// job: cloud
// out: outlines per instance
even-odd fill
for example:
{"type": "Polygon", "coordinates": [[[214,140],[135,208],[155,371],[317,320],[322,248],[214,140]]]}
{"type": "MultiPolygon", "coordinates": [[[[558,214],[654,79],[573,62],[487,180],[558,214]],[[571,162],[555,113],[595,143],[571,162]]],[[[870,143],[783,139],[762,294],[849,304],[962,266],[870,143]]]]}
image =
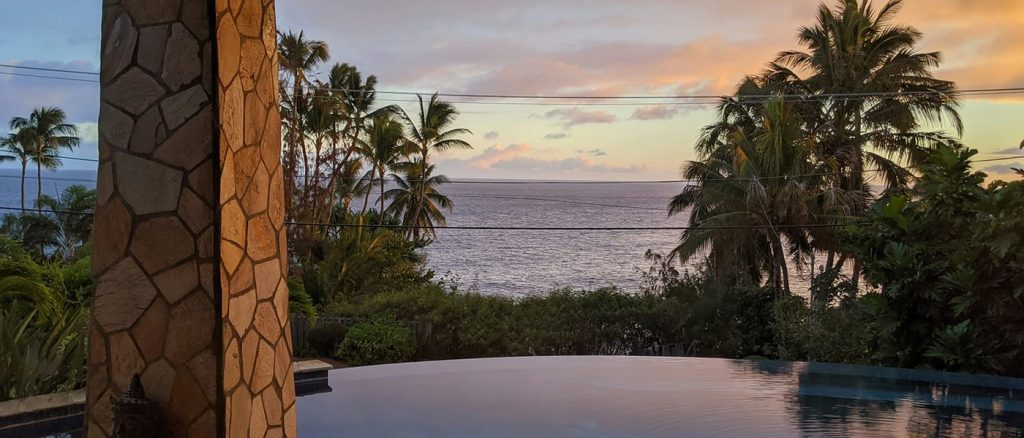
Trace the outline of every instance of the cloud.
{"type": "MultiPolygon", "coordinates": [[[[645,171],[647,167],[640,165],[612,165],[596,161],[586,157],[552,158],[542,156],[539,152],[550,151],[550,148],[535,152],[529,144],[511,144],[506,146],[494,145],[483,150],[477,155],[467,159],[446,159],[441,164],[446,171],[454,170],[464,174],[468,171],[505,171],[518,175],[540,174],[551,175],[598,173],[610,173],[633,174],[645,171]]],[[[579,152],[593,156],[603,156],[607,153],[600,149],[579,152]]]]}
{"type": "Polygon", "coordinates": [[[1024,168],[1024,163],[1017,162],[1017,163],[995,165],[983,168],[983,171],[988,173],[1003,174],[1008,174],[1015,173],[1015,169],[1020,169],[1024,168]]]}
{"type": "Polygon", "coordinates": [[[998,151],[992,152],[992,154],[999,155],[1019,155],[1024,153],[1020,147],[1011,147],[998,151]]]}
{"type": "Polygon", "coordinates": [[[484,134],[484,139],[489,141],[493,141],[499,137],[499,133],[494,131],[491,131],[484,134]]]}
{"type": "MultiPolygon", "coordinates": [[[[779,51],[800,48],[794,36],[799,26],[813,24],[819,0],[780,0],[772,2],[751,2],[747,0],[649,0],[642,9],[614,0],[588,0],[584,9],[574,2],[478,0],[452,0],[441,2],[398,2],[386,0],[364,4],[359,19],[345,26],[336,26],[333,17],[344,15],[350,3],[321,0],[278,0],[281,29],[302,29],[332,44],[334,58],[355,63],[393,86],[467,92],[536,94],[543,93],[601,94],[697,92],[716,95],[730,92],[743,75],[760,71],[779,51]],[[404,32],[379,33],[379,27],[385,23],[404,32]],[[360,44],[367,34],[375,34],[375,45],[360,44]]],[[[922,51],[941,50],[944,61],[936,76],[956,80],[962,88],[1016,85],[1024,81],[1024,27],[1020,26],[1024,3],[1018,0],[930,0],[905,2],[895,21],[917,27],[924,35],[918,48],[922,51]]]]}
{"type": "Polygon", "coordinates": [[[655,106],[642,107],[635,110],[630,118],[637,120],[660,120],[669,119],[681,113],[679,107],[672,107],[664,105],[657,105],[655,106]]]}
{"type": "Polygon", "coordinates": [[[597,110],[592,111],[581,109],[578,107],[551,110],[543,115],[544,118],[555,119],[561,123],[564,129],[568,130],[577,125],[592,124],[604,124],[616,122],[617,118],[615,115],[605,111],[597,110]]]}
{"type": "Polygon", "coordinates": [[[555,140],[564,139],[568,137],[569,137],[569,133],[563,132],[560,132],[556,133],[552,133],[545,135],[545,139],[555,140]]]}
{"type": "Polygon", "coordinates": [[[583,150],[581,149],[576,151],[577,154],[584,154],[594,156],[604,156],[608,154],[605,150],[598,148],[594,148],[596,149],[587,150],[583,150]]]}
{"type": "Polygon", "coordinates": [[[77,127],[79,137],[82,143],[95,143],[99,141],[98,123],[94,122],[87,122],[83,123],[78,123],[74,125],[77,127]]]}

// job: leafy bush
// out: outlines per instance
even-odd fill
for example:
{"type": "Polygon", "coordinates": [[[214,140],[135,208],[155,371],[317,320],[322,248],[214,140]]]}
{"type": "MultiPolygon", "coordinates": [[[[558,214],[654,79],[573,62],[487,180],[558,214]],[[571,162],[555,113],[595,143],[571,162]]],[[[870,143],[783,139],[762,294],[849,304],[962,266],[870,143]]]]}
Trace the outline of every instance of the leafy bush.
{"type": "Polygon", "coordinates": [[[302,280],[296,277],[287,277],[287,283],[289,294],[289,312],[291,316],[299,316],[305,319],[311,323],[316,323],[317,312],[313,304],[312,298],[306,291],[302,280]]]}
{"type": "Polygon", "coordinates": [[[307,346],[313,356],[322,357],[335,357],[339,347],[344,339],[347,332],[346,328],[341,324],[337,323],[319,324],[310,329],[306,336],[307,346]]]}
{"type": "Polygon", "coordinates": [[[337,357],[351,365],[369,365],[387,363],[403,362],[411,360],[415,354],[416,344],[413,332],[408,328],[397,322],[394,318],[379,317],[370,322],[362,322],[354,324],[348,331],[337,352],[337,357]]]}
{"type": "Polygon", "coordinates": [[[971,170],[970,160],[978,151],[960,148],[939,147],[929,153],[920,170],[921,176],[910,197],[893,197],[879,201],[869,213],[866,222],[851,229],[844,237],[846,246],[862,261],[865,279],[880,287],[884,309],[876,323],[879,341],[878,354],[882,364],[914,368],[920,367],[1024,376],[1024,205],[1024,181],[993,183],[982,187],[987,175],[971,170]]]}

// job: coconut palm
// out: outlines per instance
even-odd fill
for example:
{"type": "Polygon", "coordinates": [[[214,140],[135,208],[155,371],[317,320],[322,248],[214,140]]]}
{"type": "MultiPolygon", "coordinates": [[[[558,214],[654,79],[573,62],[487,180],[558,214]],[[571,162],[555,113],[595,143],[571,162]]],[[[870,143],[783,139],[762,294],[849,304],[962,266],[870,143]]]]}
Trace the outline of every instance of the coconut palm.
{"type": "MultiPolygon", "coordinates": [[[[762,76],[787,90],[802,89],[816,97],[820,125],[815,128],[824,154],[836,158],[839,167],[836,177],[845,191],[861,193],[852,209],[855,214],[864,214],[872,197],[870,181],[864,174],[869,167],[884,186],[886,193],[906,193],[913,174],[906,169],[922,160],[925,151],[938,145],[958,145],[957,141],[940,131],[924,131],[925,126],[949,123],[959,135],[962,129],[955,83],[934,78],[932,70],[938,66],[941,58],[938,52],[920,52],[915,48],[923,35],[913,27],[892,23],[902,4],[902,0],[888,0],[879,9],[869,0],[842,0],[834,7],[820,5],[815,25],[799,29],[798,39],[806,50],[782,51],[762,76]]],[[[859,262],[854,260],[854,285],[859,277],[859,262]]],[[[834,247],[829,249],[829,269],[837,267],[831,264],[834,247]]]]}
{"type": "Polygon", "coordinates": [[[19,140],[18,136],[14,133],[11,133],[6,136],[0,138],[0,148],[8,152],[13,155],[5,155],[3,159],[0,159],[0,162],[5,161],[17,160],[21,166],[20,191],[21,209],[26,209],[25,194],[25,184],[28,162],[31,161],[34,152],[19,140]]]}
{"type": "Polygon", "coordinates": [[[404,175],[392,175],[393,183],[398,187],[388,190],[384,194],[384,198],[392,201],[386,210],[387,214],[400,219],[402,225],[409,227],[409,234],[415,242],[421,243],[421,236],[429,234],[432,238],[437,236],[433,226],[443,226],[447,224],[442,208],[451,211],[453,207],[453,203],[449,198],[438,192],[437,187],[449,181],[444,175],[433,175],[435,165],[424,165],[418,160],[402,163],[396,167],[404,171],[404,175]]]}
{"type": "MultiPolygon", "coordinates": [[[[836,158],[845,176],[846,189],[868,192],[868,183],[864,175],[866,166],[876,167],[887,190],[905,191],[911,176],[903,164],[913,164],[922,158],[922,150],[938,143],[952,143],[951,139],[940,132],[920,131],[922,127],[936,123],[951,123],[958,134],[963,130],[959,115],[957,91],[953,82],[936,79],[932,73],[941,60],[938,52],[918,52],[916,46],[923,35],[915,28],[891,22],[902,5],[902,0],[889,0],[878,10],[870,0],[843,0],[833,9],[824,4],[819,7],[817,21],[813,26],[800,28],[798,38],[807,51],[783,51],[764,75],[792,87],[797,86],[817,95],[823,128],[819,132],[825,153],[836,158]]],[[[869,199],[863,199],[859,209],[863,211],[869,199]]]]}
{"type": "Polygon", "coordinates": [[[71,260],[76,256],[76,252],[90,239],[93,221],[92,216],[96,203],[96,192],[81,185],[71,185],[62,191],[60,195],[56,198],[44,195],[36,201],[36,208],[50,211],[47,215],[54,224],[54,232],[53,240],[56,251],[55,255],[67,260],[71,260]]]}
{"type": "Polygon", "coordinates": [[[835,165],[833,161],[818,161],[815,137],[808,135],[798,111],[801,103],[786,103],[781,100],[774,100],[760,106],[745,108],[732,99],[726,99],[719,108],[724,120],[704,128],[697,149],[704,151],[705,159],[688,163],[683,176],[698,183],[687,187],[669,203],[669,215],[689,212],[689,222],[693,227],[683,232],[679,244],[671,253],[682,261],[707,253],[713,270],[725,281],[761,281],[763,272],[768,274],[768,283],[783,291],[789,291],[788,253],[798,262],[811,250],[811,234],[798,225],[820,222],[837,211],[837,207],[822,188],[824,173],[835,165]],[[811,175],[803,177],[787,177],[790,175],[811,175]]]}
{"type": "MultiPolygon", "coordinates": [[[[415,146],[410,143],[405,139],[403,126],[397,121],[387,116],[378,116],[372,120],[367,129],[366,140],[359,140],[359,153],[371,165],[361,181],[368,187],[372,187],[375,180],[379,183],[380,193],[379,201],[381,214],[385,211],[385,176],[387,172],[395,170],[408,155],[416,152],[415,146]]],[[[365,212],[369,203],[370,190],[366,190],[361,214],[365,212]]]]}
{"type": "Polygon", "coordinates": [[[60,161],[57,155],[60,149],[72,149],[80,144],[77,128],[73,125],[65,122],[65,114],[62,109],[54,107],[43,107],[32,111],[28,118],[18,117],[12,118],[10,122],[10,129],[16,132],[19,142],[30,147],[33,152],[32,161],[36,163],[38,188],[37,199],[42,196],[42,182],[41,171],[43,167],[52,169],[60,166],[60,161]]]}
{"type": "MultiPolygon", "coordinates": [[[[434,93],[428,102],[424,102],[423,96],[418,96],[419,106],[419,112],[415,120],[403,110],[401,114],[407,125],[409,131],[408,138],[415,144],[420,156],[418,160],[420,168],[417,172],[422,175],[429,175],[428,168],[430,164],[430,151],[442,152],[455,149],[472,149],[471,144],[457,137],[464,135],[472,135],[470,130],[462,128],[451,128],[459,113],[451,103],[440,100],[438,94],[434,93]]],[[[416,218],[421,217],[420,211],[429,200],[426,193],[418,193],[416,202],[410,216],[416,218]]],[[[418,229],[413,228],[413,235],[418,237],[418,229]]],[[[424,190],[428,185],[419,185],[424,190]]],[[[447,182],[445,178],[439,183],[447,182]]]]}
{"type": "MultiPolygon", "coordinates": [[[[286,73],[292,80],[292,92],[288,110],[284,111],[288,117],[288,121],[285,125],[288,133],[288,148],[285,158],[286,197],[289,207],[292,201],[298,157],[295,155],[302,149],[303,158],[308,167],[308,157],[305,150],[303,137],[304,133],[302,116],[305,111],[304,93],[303,88],[308,82],[307,77],[319,64],[326,61],[329,57],[329,50],[327,44],[322,41],[306,39],[303,32],[295,33],[289,31],[278,35],[278,56],[281,71],[286,73]]],[[[282,89],[286,88],[282,82],[282,89]]]]}

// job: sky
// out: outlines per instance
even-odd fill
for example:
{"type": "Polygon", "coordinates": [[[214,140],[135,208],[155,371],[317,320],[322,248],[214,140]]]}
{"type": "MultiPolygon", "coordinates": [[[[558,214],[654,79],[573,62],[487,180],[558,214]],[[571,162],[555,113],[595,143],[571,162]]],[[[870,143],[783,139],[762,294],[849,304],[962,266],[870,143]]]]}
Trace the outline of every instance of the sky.
{"type": "MultiPolygon", "coordinates": [[[[757,73],[778,51],[799,48],[795,37],[798,26],[812,24],[818,0],[775,0],[767,3],[738,0],[650,0],[631,2],[616,0],[436,0],[431,2],[384,0],[277,0],[279,30],[302,30],[309,37],[329,44],[332,62],[348,62],[379,78],[378,90],[395,91],[538,95],[628,95],[727,94],[745,74],[757,73]]],[[[473,150],[442,154],[438,159],[440,170],[452,177],[624,180],[676,178],[684,161],[694,158],[693,146],[701,127],[715,120],[713,109],[701,106],[615,105],[532,105],[470,104],[461,99],[458,126],[471,129],[473,150]]],[[[944,60],[936,75],[966,89],[1024,87],[1024,4],[1021,0],[907,0],[897,19],[924,33],[919,50],[941,52],[944,60]]],[[[100,0],[51,0],[35,2],[10,2],[0,20],[0,63],[96,71],[99,58],[100,0]]],[[[82,130],[83,145],[71,155],[96,158],[98,84],[0,74],[0,122],[42,106],[61,106],[82,130]]],[[[970,98],[963,102],[964,143],[981,151],[981,159],[1021,154],[1017,147],[1024,135],[1024,96],[970,98]]],[[[1005,174],[1012,167],[1024,167],[1024,159],[978,165],[991,174],[1005,174]]],[[[91,162],[66,161],[67,168],[90,168],[91,162]]],[[[381,94],[381,99],[408,100],[408,96],[381,94]]],[[[397,102],[412,111],[411,103],[397,102]]]]}

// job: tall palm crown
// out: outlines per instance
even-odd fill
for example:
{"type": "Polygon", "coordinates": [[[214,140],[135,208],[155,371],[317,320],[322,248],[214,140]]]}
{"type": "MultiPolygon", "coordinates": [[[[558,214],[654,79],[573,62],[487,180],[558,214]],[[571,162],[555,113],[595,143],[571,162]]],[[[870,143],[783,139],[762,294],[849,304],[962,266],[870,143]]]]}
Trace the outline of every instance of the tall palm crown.
{"type": "Polygon", "coordinates": [[[62,109],[54,107],[43,107],[32,111],[28,118],[18,117],[12,118],[9,125],[11,130],[15,132],[20,142],[31,147],[34,153],[32,159],[37,165],[38,198],[42,196],[42,184],[41,171],[43,167],[52,168],[59,166],[60,162],[57,154],[60,149],[72,149],[80,144],[77,128],[73,125],[65,122],[66,116],[62,109]]]}
{"type": "MultiPolygon", "coordinates": [[[[373,119],[367,129],[366,140],[359,140],[359,152],[371,166],[362,180],[368,187],[373,185],[375,178],[379,185],[380,191],[380,207],[379,212],[383,213],[385,209],[385,176],[388,171],[397,169],[405,158],[416,151],[415,147],[405,139],[403,126],[397,121],[389,117],[379,116],[373,119]]],[[[369,190],[367,190],[363,208],[365,213],[369,199],[369,190]]]]}
{"type": "MultiPolygon", "coordinates": [[[[471,144],[457,137],[464,135],[471,135],[472,131],[462,128],[451,128],[459,113],[451,103],[439,99],[439,95],[436,93],[430,97],[428,102],[424,102],[423,96],[418,96],[419,110],[416,121],[402,109],[401,115],[407,125],[409,132],[408,139],[415,144],[419,152],[419,173],[423,175],[429,175],[428,169],[431,150],[442,152],[455,149],[472,149],[471,144]]],[[[426,193],[420,192],[411,217],[421,217],[420,211],[428,201],[426,193]]],[[[412,234],[418,236],[418,229],[414,228],[412,234]]],[[[422,190],[427,185],[419,185],[422,190]]],[[[440,182],[448,182],[446,178],[440,182]]]]}
{"type": "Polygon", "coordinates": [[[839,208],[821,188],[821,174],[835,166],[834,162],[817,159],[819,144],[803,128],[805,124],[799,113],[802,102],[787,103],[780,100],[773,100],[758,107],[736,106],[736,100],[729,98],[720,107],[721,121],[704,128],[698,147],[705,159],[689,162],[684,171],[684,178],[697,182],[687,187],[669,203],[669,216],[687,212],[692,227],[683,232],[679,244],[671,253],[681,261],[709,254],[711,267],[720,279],[760,282],[763,271],[768,273],[768,280],[780,290],[789,290],[787,255],[809,252],[809,235],[807,230],[791,226],[819,222],[839,208]],[[788,178],[788,175],[815,175],[811,177],[788,178]]]}
{"type": "Polygon", "coordinates": [[[912,164],[922,157],[921,150],[939,143],[952,143],[951,139],[939,132],[918,130],[942,123],[951,123],[959,134],[962,130],[955,83],[934,78],[931,70],[938,66],[941,58],[938,52],[920,52],[915,48],[923,34],[912,27],[891,22],[903,4],[902,0],[889,0],[879,9],[869,0],[841,0],[832,8],[822,4],[819,8],[815,25],[799,29],[798,38],[806,51],[783,51],[762,76],[785,91],[805,90],[818,96],[820,125],[816,127],[825,154],[835,157],[846,174],[844,184],[849,189],[867,189],[863,174],[866,162],[879,169],[880,177],[889,189],[906,189],[910,175],[899,163],[906,162],[912,164]]]}
{"type": "Polygon", "coordinates": [[[447,224],[442,208],[451,211],[453,207],[452,201],[437,190],[438,186],[448,182],[448,178],[443,175],[433,175],[435,165],[424,165],[418,160],[407,163],[398,166],[405,171],[405,175],[392,175],[393,182],[397,187],[384,192],[384,197],[392,202],[385,210],[389,215],[400,219],[402,224],[411,228],[409,234],[418,243],[424,234],[436,238],[435,226],[443,226],[447,224]]]}
{"type": "MultiPolygon", "coordinates": [[[[284,164],[286,181],[286,202],[290,213],[294,195],[293,190],[295,183],[298,150],[301,146],[304,160],[308,159],[304,146],[304,128],[302,120],[306,105],[304,98],[303,86],[308,83],[307,74],[313,71],[317,65],[326,61],[329,57],[329,50],[326,42],[315,40],[307,40],[302,31],[297,34],[290,31],[278,34],[278,57],[280,65],[280,69],[292,78],[292,93],[290,101],[284,111],[287,122],[284,126],[288,135],[288,146],[284,164]]],[[[282,84],[282,90],[286,85],[282,84]]]]}
{"type": "Polygon", "coordinates": [[[17,160],[21,166],[20,191],[20,196],[21,208],[25,209],[26,205],[25,198],[25,183],[28,163],[35,154],[34,150],[28,145],[22,142],[17,133],[11,133],[0,138],[0,148],[12,155],[4,155],[5,159],[0,159],[0,162],[12,160],[17,160]]]}
{"type": "Polygon", "coordinates": [[[73,185],[68,187],[56,198],[44,195],[36,201],[36,208],[51,211],[54,231],[53,241],[57,255],[67,260],[73,259],[82,245],[89,241],[93,224],[91,213],[94,211],[97,199],[96,191],[80,185],[73,185]]]}

